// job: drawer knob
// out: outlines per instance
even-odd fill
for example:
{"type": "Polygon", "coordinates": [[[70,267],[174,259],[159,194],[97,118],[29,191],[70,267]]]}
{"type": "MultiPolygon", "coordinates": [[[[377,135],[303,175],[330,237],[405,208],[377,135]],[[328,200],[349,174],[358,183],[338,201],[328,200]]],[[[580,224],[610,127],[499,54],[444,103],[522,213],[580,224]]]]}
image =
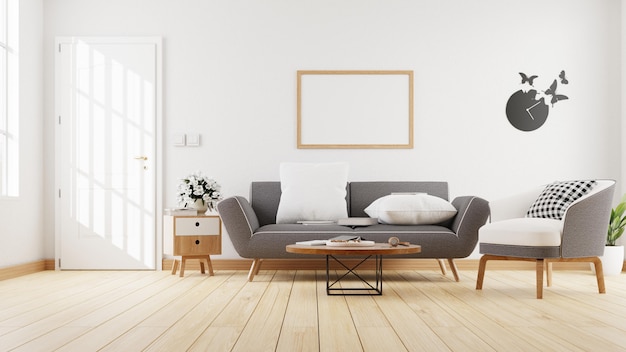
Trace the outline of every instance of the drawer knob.
{"type": "Polygon", "coordinates": [[[195,243],[197,245],[201,242],[198,240],[196,240],[195,243]]]}
{"type": "Polygon", "coordinates": [[[199,227],[200,225],[199,221],[198,223],[197,221],[195,224],[196,227],[199,227]]]}

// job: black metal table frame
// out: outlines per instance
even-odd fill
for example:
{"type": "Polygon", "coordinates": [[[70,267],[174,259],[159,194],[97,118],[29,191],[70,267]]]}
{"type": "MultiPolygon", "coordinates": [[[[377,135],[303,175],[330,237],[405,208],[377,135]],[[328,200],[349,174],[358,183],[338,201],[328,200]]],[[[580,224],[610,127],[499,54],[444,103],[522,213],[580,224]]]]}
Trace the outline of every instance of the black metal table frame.
{"type": "Polygon", "coordinates": [[[349,267],[336,257],[332,255],[326,255],[326,286],[327,295],[347,296],[368,295],[382,295],[382,284],[383,280],[382,273],[382,255],[368,255],[354,266],[349,267]],[[374,285],[362,277],[355,270],[373,256],[375,257],[375,281],[374,285]],[[352,274],[368,287],[350,287],[346,288],[340,287],[332,287],[337,284],[349,274],[352,274]],[[339,276],[334,282],[330,283],[330,258],[331,258],[347,270],[343,275],[339,276]],[[340,290],[343,293],[333,293],[340,290]]]}

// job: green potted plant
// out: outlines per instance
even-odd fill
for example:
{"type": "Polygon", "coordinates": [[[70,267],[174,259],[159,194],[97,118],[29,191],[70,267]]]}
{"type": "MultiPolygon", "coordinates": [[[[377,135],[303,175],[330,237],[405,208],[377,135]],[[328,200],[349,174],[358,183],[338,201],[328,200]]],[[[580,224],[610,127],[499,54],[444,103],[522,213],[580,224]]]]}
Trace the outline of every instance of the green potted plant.
{"type": "Polygon", "coordinates": [[[611,210],[604,254],[601,258],[603,266],[604,275],[616,275],[621,273],[624,261],[624,246],[620,245],[616,245],[616,241],[620,238],[626,229],[626,193],[622,198],[620,203],[616,207],[611,210]]]}

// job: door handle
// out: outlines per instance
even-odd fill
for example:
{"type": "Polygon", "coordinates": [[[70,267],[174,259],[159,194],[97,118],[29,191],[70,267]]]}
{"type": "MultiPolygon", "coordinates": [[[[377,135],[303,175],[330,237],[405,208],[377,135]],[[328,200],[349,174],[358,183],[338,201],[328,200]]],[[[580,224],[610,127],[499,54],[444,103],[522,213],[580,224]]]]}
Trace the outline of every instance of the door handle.
{"type": "Polygon", "coordinates": [[[133,159],[138,160],[143,160],[145,161],[149,159],[145,156],[137,156],[133,159]]]}

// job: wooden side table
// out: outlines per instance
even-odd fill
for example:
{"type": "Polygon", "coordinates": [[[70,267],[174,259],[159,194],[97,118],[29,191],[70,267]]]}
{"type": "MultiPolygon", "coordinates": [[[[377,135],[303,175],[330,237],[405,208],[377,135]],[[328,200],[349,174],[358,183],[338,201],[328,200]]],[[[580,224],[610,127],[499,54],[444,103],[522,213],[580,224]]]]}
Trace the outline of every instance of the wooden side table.
{"type": "MultiPolygon", "coordinates": [[[[198,259],[200,262],[201,273],[205,274],[205,261],[207,265],[210,277],[214,275],[213,269],[210,257],[211,254],[221,254],[222,248],[221,221],[218,215],[199,215],[190,216],[164,215],[164,253],[176,256],[181,256],[180,267],[180,277],[184,277],[185,264],[188,259],[198,259]]],[[[179,264],[178,259],[175,259],[172,268],[172,275],[176,274],[179,264]]]]}

